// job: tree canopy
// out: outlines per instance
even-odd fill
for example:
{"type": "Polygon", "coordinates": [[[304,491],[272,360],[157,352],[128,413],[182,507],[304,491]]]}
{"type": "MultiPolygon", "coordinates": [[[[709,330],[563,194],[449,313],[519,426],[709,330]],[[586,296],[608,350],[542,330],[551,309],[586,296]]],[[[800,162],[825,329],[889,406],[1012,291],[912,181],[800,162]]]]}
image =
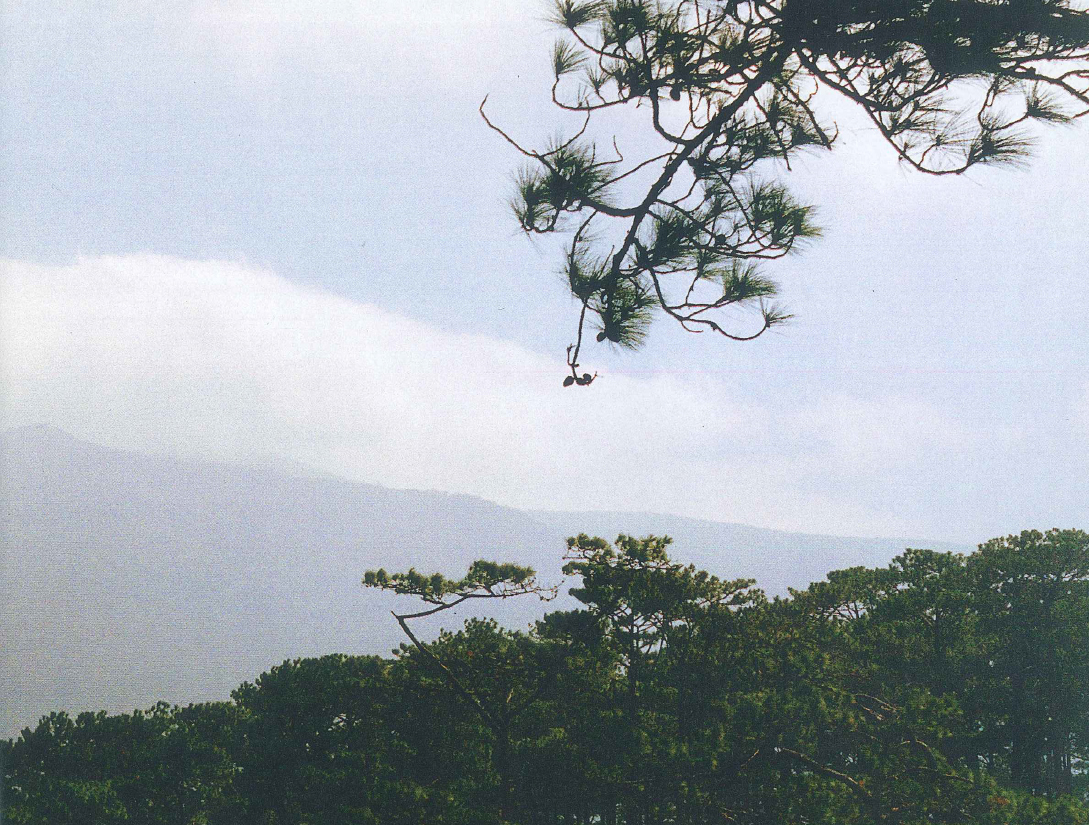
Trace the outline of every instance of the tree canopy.
{"type": "Polygon", "coordinates": [[[832,149],[838,132],[821,114],[824,97],[838,94],[858,107],[907,166],[934,175],[959,174],[978,164],[1013,164],[1022,161],[1033,139],[1032,125],[1067,123],[1089,112],[1089,11],[1058,0],[556,0],[553,20],[568,33],[552,50],[553,102],[581,120],[576,132],[535,149],[508,134],[481,109],[485,121],[528,159],[518,177],[513,209],[526,233],[568,233],[563,272],[579,307],[576,340],[569,346],[566,385],[587,385],[595,378],[578,364],[585,336],[593,327],[597,341],[637,348],[656,313],[672,318],[685,329],[748,341],[790,317],[774,300],[778,286],[758,267],[792,252],[819,234],[811,208],[791,195],[782,172],[800,152],[832,149]],[[597,122],[609,112],[625,107],[643,107],[648,123],[641,134],[597,122]],[[756,320],[744,320],[744,309],[756,308],[756,320]],[[636,156],[628,146],[656,147],[636,156]]]}
{"type": "MultiPolygon", "coordinates": [[[[842,570],[786,598],[768,599],[749,579],[726,580],[671,559],[666,537],[571,538],[567,545],[566,574],[575,579],[571,600],[524,632],[476,617],[425,642],[414,635],[391,657],[335,655],[285,662],[235,690],[231,701],[118,714],[53,712],[14,741],[0,743],[3,817],[10,823],[222,823],[232,825],[287,823],[549,823],[631,825],[734,823],[1065,825],[1089,825],[1089,533],[1053,530],[994,539],[969,556],[910,549],[883,568],[842,570]]],[[[541,595],[526,568],[478,561],[464,578],[368,573],[369,585],[421,598],[433,610],[489,588],[541,595]]]]}

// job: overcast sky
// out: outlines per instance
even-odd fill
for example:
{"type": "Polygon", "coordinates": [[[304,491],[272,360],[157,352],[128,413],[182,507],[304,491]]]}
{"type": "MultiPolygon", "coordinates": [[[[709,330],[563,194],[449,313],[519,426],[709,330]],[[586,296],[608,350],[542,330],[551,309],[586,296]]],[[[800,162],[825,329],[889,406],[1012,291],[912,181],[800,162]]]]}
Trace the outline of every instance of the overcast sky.
{"type": "Polygon", "coordinates": [[[750,344],[730,344],[659,325],[638,354],[591,351],[583,359],[602,373],[589,389],[560,387],[576,312],[557,275],[553,245],[523,238],[505,206],[519,157],[482,123],[475,109],[486,93],[495,118],[529,143],[570,124],[548,107],[550,29],[542,7],[520,0],[283,2],[6,0],[0,10],[0,371],[3,427],[45,422],[106,445],[225,459],[278,455],[361,481],[471,493],[522,507],[650,510],[805,531],[976,540],[1029,527],[1089,527],[1089,129],[1043,131],[1032,166],[939,180],[910,174],[846,108],[833,108],[844,137],[836,153],[810,157],[790,175],[791,184],[818,209],[827,236],[774,269],[796,321],[750,344]]]}

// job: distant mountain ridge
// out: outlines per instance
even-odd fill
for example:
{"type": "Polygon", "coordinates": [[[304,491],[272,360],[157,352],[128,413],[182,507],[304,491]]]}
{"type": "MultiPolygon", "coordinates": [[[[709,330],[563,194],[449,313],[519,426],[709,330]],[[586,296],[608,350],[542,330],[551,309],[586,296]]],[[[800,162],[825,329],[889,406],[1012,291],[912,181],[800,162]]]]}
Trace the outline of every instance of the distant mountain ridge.
{"type": "MultiPolygon", "coordinates": [[[[822,578],[831,568],[882,564],[909,545],[964,551],[969,548],[937,543],[806,535],[664,515],[522,511],[466,495],[388,488],[349,481],[271,461],[248,465],[203,462],[108,449],[48,427],[27,427],[0,434],[0,580],[4,597],[0,612],[0,736],[12,736],[51,709],[131,710],[161,699],[177,703],[227,697],[231,689],[285,659],[333,652],[385,653],[402,641],[387,613],[391,598],[360,588],[361,573],[372,567],[438,569],[455,574],[477,557],[533,564],[548,581],[558,581],[564,537],[580,532],[614,537],[618,533],[673,535],[676,557],[726,577],[752,577],[772,593],[822,578]]],[[[497,615],[509,623],[523,624],[542,611],[540,604],[504,605],[497,615]]]]}

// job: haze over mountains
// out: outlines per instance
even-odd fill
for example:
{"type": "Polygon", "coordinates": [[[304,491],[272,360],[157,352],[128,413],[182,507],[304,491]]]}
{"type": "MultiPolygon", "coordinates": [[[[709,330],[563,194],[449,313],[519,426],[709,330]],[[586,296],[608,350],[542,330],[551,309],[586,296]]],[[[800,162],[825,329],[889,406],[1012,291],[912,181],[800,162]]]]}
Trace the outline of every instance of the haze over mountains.
{"type": "MultiPolygon", "coordinates": [[[[231,689],[285,659],[329,653],[387,653],[402,640],[388,612],[392,599],[360,587],[362,572],[372,567],[437,569],[456,575],[477,557],[533,564],[547,582],[559,582],[564,537],[580,531],[613,538],[618,532],[673,535],[675,556],[725,577],[751,577],[772,594],[819,579],[832,569],[883,563],[909,545],[958,550],[968,548],[916,539],[862,539],[791,533],[665,515],[596,512],[566,513],[516,510],[473,497],[431,491],[394,490],[318,474],[287,464],[228,465],[106,449],[44,426],[0,433],[0,640],[0,737],[12,736],[50,710],[129,710],[163,700],[180,703],[227,698],[231,689]]],[[[495,615],[510,624],[524,624],[546,609],[538,603],[505,604],[495,615]]],[[[461,622],[464,615],[442,618],[447,627],[461,622]]]]}

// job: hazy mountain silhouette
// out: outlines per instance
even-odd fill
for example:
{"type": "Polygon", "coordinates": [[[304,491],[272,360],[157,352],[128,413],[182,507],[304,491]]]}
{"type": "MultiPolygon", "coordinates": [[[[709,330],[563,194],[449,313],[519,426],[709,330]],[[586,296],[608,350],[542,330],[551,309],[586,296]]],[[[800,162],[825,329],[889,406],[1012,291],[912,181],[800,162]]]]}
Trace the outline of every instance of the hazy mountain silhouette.
{"type": "MultiPolygon", "coordinates": [[[[0,736],[10,736],[51,709],[131,710],[164,699],[175,703],[227,697],[232,688],[284,659],[332,652],[385,653],[402,641],[386,609],[394,602],[359,585],[364,570],[381,565],[396,570],[411,566],[457,573],[476,557],[531,563],[550,581],[558,581],[564,537],[579,532],[604,535],[666,533],[676,538],[675,555],[725,577],[754,577],[772,593],[803,585],[833,569],[859,564],[881,564],[907,546],[966,549],[929,542],[806,535],[654,514],[525,512],[473,497],[429,491],[395,490],[352,482],[285,464],[230,465],[106,449],[48,427],[29,427],[0,434],[0,639],[0,736]]],[[[505,605],[502,620],[522,624],[544,609],[538,604],[505,605]]],[[[449,627],[463,616],[443,618],[449,627]]]]}

